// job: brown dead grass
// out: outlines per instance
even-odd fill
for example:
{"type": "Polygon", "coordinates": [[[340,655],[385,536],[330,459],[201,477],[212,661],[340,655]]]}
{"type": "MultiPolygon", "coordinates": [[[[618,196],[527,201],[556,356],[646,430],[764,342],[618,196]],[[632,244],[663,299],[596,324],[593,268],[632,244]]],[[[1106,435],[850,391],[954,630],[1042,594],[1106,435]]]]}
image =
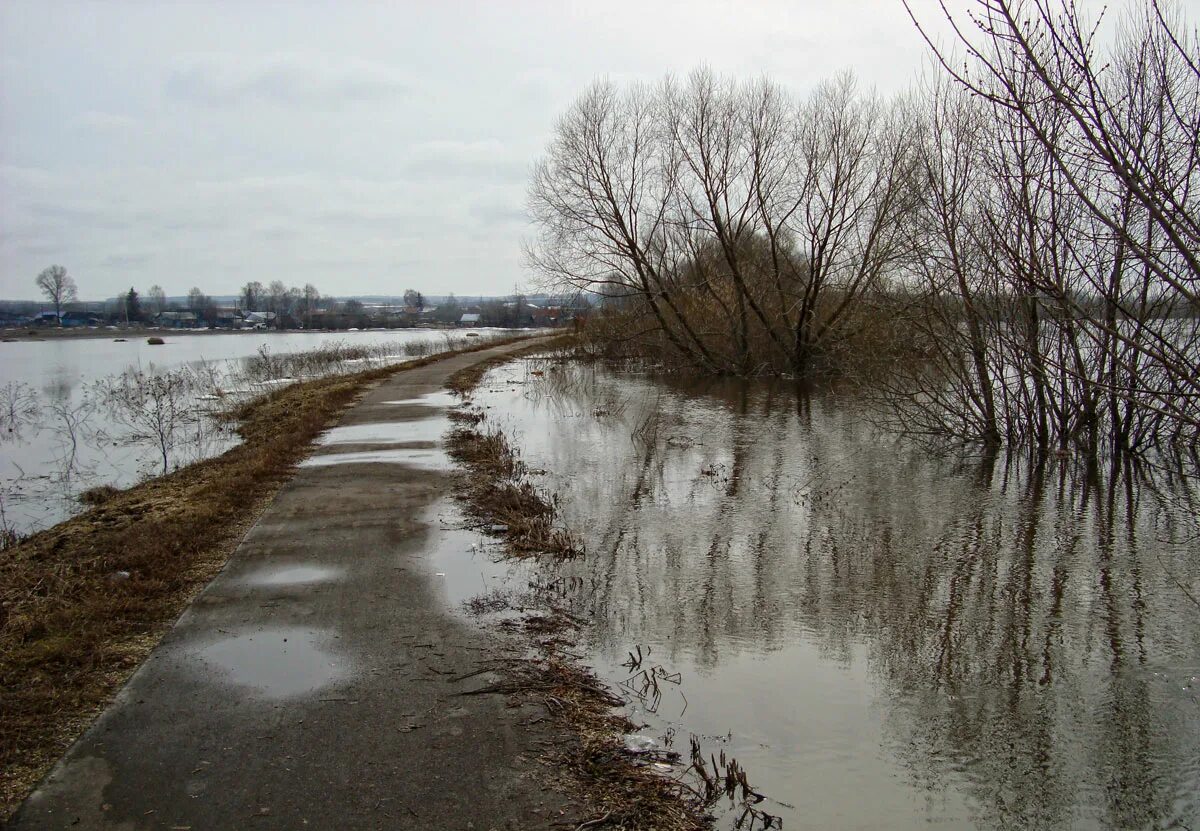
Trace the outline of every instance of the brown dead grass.
{"type": "MultiPolygon", "coordinates": [[[[0,825],[32,787],[102,709],[200,589],[210,581],[322,431],[367,388],[389,375],[436,361],[445,355],[416,360],[400,366],[291,385],[247,405],[235,413],[244,442],[226,453],[124,491],[111,493],[94,509],[34,535],[6,551],[0,561],[0,825]]],[[[487,342],[458,351],[471,353],[515,340],[487,342]]]]}
{"type": "Polygon", "coordinates": [[[494,528],[505,540],[507,553],[514,556],[530,556],[547,555],[561,560],[583,555],[579,541],[567,531],[555,525],[556,511],[550,497],[522,478],[525,470],[503,433],[459,426],[446,437],[450,455],[472,472],[473,476],[460,482],[459,491],[467,513],[483,526],[494,528]]]}
{"type": "MultiPolygon", "coordinates": [[[[542,705],[556,725],[575,740],[554,750],[549,761],[553,770],[569,774],[555,779],[575,794],[589,817],[579,827],[649,831],[699,831],[710,827],[702,796],[687,784],[655,773],[625,751],[621,736],[638,727],[616,711],[624,702],[604,687],[594,674],[569,654],[574,642],[571,632],[579,624],[560,610],[548,606],[543,613],[525,618],[523,629],[532,639],[539,655],[528,660],[509,660],[493,668],[504,679],[497,684],[464,692],[468,695],[500,693],[542,705]]],[[[670,752],[666,757],[680,756],[670,752]]]]}
{"type": "Polygon", "coordinates": [[[110,501],[113,497],[119,493],[119,489],[111,485],[107,484],[90,488],[80,493],[78,498],[80,502],[86,505],[95,507],[110,501]]]}

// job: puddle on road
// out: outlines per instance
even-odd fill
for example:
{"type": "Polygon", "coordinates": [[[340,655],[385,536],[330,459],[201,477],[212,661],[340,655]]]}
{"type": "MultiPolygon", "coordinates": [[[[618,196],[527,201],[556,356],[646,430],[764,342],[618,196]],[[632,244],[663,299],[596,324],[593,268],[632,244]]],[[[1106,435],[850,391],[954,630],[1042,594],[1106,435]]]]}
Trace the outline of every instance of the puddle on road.
{"type": "MultiPolygon", "coordinates": [[[[441,446],[442,439],[450,427],[449,419],[442,414],[429,417],[398,421],[388,421],[349,425],[332,428],[318,437],[318,450],[298,465],[302,468],[316,468],[340,465],[369,464],[398,464],[420,470],[443,471],[451,469],[452,464],[441,446]]],[[[446,393],[436,393],[418,398],[386,403],[409,405],[414,404],[429,404],[431,409],[442,407],[437,403],[446,393]]]]}
{"type": "Polygon", "coordinates": [[[445,604],[456,612],[471,615],[468,603],[493,601],[503,597],[507,604],[516,595],[525,590],[529,581],[538,571],[534,562],[501,559],[502,542],[465,525],[464,518],[452,499],[448,498],[432,504],[423,520],[434,529],[426,548],[427,566],[434,575],[435,589],[439,591],[445,604]]]}
{"type": "Polygon", "coordinates": [[[279,627],[225,638],[202,648],[195,654],[198,659],[217,673],[218,679],[242,687],[250,688],[269,698],[291,698],[323,689],[345,678],[347,674],[346,660],[323,647],[334,638],[330,633],[293,627],[279,627]]]}
{"type": "Polygon", "coordinates": [[[436,471],[445,471],[451,469],[451,462],[445,452],[439,449],[417,448],[367,450],[343,453],[317,453],[299,463],[299,468],[317,468],[343,465],[366,464],[399,464],[419,470],[436,471]]]}
{"type": "Polygon", "coordinates": [[[317,444],[323,446],[351,444],[403,444],[439,442],[449,426],[447,419],[434,417],[402,421],[365,423],[332,428],[318,437],[317,444]]]}
{"type": "Polygon", "coordinates": [[[459,403],[459,398],[448,391],[442,391],[411,398],[379,402],[383,405],[396,406],[423,406],[431,408],[449,408],[459,403]]]}
{"type": "Polygon", "coordinates": [[[295,585],[305,585],[333,580],[341,576],[341,570],[327,567],[304,565],[285,565],[259,569],[243,577],[238,581],[248,585],[264,587],[273,587],[295,585]]]}
{"type": "Polygon", "coordinates": [[[786,387],[733,381],[686,385],[598,367],[544,364],[544,378],[519,365],[494,372],[473,396],[534,469],[547,471],[540,484],[559,495],[563,523],[583,537],[588,555],[552,572],[583,589],[569,599],[573,612],[594,622],[584,630],[586,662],[626,698],[632,720],[686,755],[689,735],[699,736],[705,753],[733,755],[788,828],[1196,828],[1200,812],[1200,614],[1179,586],[1200,586],[1200,559],[1195,556],[1195,480],[1132,488],[1055,463],[1039,469],[1014,460],[946,457],[879,435],[845,397],[800,395],[786,387]],[[630,652],[641,646],[655,686],[628,666],[630,652]],[[537,379],[516,387],[510,376],[537,379]]]}

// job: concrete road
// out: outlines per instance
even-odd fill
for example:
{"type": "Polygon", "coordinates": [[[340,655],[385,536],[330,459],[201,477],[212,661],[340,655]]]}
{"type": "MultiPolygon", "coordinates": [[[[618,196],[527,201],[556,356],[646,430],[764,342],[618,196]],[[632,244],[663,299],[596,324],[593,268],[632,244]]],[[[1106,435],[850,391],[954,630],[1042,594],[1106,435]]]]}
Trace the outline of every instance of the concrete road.
{"type": "Polygon", "coordinates": [[[511,347],[501,347],[398,373],[353,408],[279,494],[219,575],[187,611],[92,728],[76,743],[13,819],[13,829],[312,829],[406,828],[507,829],[548,827],[565,806],[562,797],[545,792],[537,742],[553,741],[532,711],[509,707],[499,695],[455,696],[454,692],[488,683],[489,675],[453,682],[509,648],[449,609],[436,571],[445,558],[465,557],[471,534],[448,527],[450,474],[438,440],[446,427],[444,382],[452,372],[511,347]]]}

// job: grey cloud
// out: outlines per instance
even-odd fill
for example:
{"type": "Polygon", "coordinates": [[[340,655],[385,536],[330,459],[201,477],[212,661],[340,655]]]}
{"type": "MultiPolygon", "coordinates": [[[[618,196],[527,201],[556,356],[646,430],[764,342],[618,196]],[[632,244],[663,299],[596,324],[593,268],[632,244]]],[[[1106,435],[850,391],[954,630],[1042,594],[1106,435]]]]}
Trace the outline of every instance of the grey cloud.
{"type": "Polygon", "coordinates": [[[101,261],[101,265],[112,268],[133,268],[147,265],[151,261],[149,255],[142,253],[135,254],[131,253],[125,254],[114,254],[104,257],[101,261]]]}
{"type": "Polygon", "coordinates": [[[24,255],[35,257],[51,257],[62,252],[62,246],[58,244],[49,242],[35,242],[31,241],[18,244],[14,249],[24,255]]]}
{"type": "Polygon", "coordinates": [[[323,224],[361,226],[365,225],[376,226],[385,226],[426,221],[437,222],[436,218],[410,211],[390,210],[369,210],[364,207],[358,208],[346,208],[334,210],[324,210],[314,215],[314,219],[323,224]]]}
{"type": "Polygon", "coordinates": [[[215,212],[209,212],[203,215],[173,216],[164,216],[156,215],[150,220],[150,224],[157,230],[168,233],[181,232],[213,231],[223,230],[231,227],[231,221],[229,217],[215,212]]]}
{"type": "Polygon", "coordinates": [[[443,139],[423,142],[412,146],[401,168],[402,175],[411,180],[425,182],[447,179],[469,178],[494,183],[511,183],[527,181],[529,161],[511,158],[514,149],[495,139],[474,141],[450,140],[443,139]]]}
{"type": "Polygon", "coordinates": [[[297,228],[281,227],[275,226],[261,229],[257,232],[260,237],[266,240],[273,241],[280,241],[291,240],[299,238],[301,234],[297,228]]]}
{"type": "MultiPolygon", "coordinates": [[[[732,7],[724,0],[659,3],[619,0],[604,4],[542,4],[535,13],[515,14],[507,3],[222,3],[218,14],[211,3],[111,3],[80,26],[78,5],[68,0],[0,3],[0,66],[5,81],[0,113],[0,295],[29,295],[34,274],[51,262],[61,262],[79,278],[81,293],[92,298],[158,282],[172,294],[197,284],[210,294],[228,293],[247,280],[278,272],[294,283],[314,282],[323,292],[392,292],[398,282],[432,293],[506,291],[522,278],[521,239],[531,232],[520,210],[530,165],[544,149],[557,116],[586,84],[598,76],[653,82],[703,63],[747,77],[767,71],[783,84],[801,87],[851,63],[866,83],[901,89],[925,52],[918,36],[897,0],[839,4],[809,0],[764,0],[732,7]],[[144,254],[145,264],[117,260],[144,254]]],[[[924,18],[937,20],[937,0],[911,0],[924,18]]]]}
{"type": "Polygon", "coordinates": [[[137,119],[126,115],[102,111],[90,110],[82,113],[72,119],[73,125],[84,130],[99,132],[124,133],[138,129],[142,126],[137,119]]]}
{"type": "Polygon", "coordinates": [[[130,219],[120,215],[118,208],[67,202],[57,203],[32,202],[27,207],[27,213],[38,220],[51,222],[76,228],[99,228],[109,230],[118,230],[130,227],[130,219]]]}
{"type": "Polygon", "coordinates": [[[454,179],[468,179],[493,183],[515,183],[527,181],[529,167],[528,163],[498,160],[470,159],[431,159],[404,163],[400,168],[402,175],[415,182],[429,182],[454,179]]]}
{"type": "Polygon", "coordinates": [[[249,60],[233,56],[205,56],[192,59],[172,72],[165,85],[164,93],[168,99],[191,101],[213,107],[233,107],[252,104],[270,104],[282,107],[314,107],[324,109],[337,109],[350,104],[398,98],[407,94],[411,87],[401,73],[387,65],[350,58],[332,60],[327,57],[287,54],[249,60]]]}
{"type": "Polygon", "coordinates": [[[524,225],[528,220],[528,216],[523,209],[507,203],[487,203],[474,205],[470,213],[483,224],[488,226],[505,225],[524,225]]]}

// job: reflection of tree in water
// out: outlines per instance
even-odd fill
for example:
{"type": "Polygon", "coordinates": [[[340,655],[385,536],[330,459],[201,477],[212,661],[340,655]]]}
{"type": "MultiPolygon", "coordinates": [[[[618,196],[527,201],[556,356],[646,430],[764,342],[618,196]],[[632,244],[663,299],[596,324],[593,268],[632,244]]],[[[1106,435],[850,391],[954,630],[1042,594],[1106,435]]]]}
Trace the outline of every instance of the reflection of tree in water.
{"type": "Polygon", "coordinates": [[[41,409],[36,391],[29,385],[21,382],[9,382],[0,387],[0,442],[20,439],[22,429],[37,422],[41,409]]]}
{"type": "MultiPolygon", "coordinates": [[[[548,419],[545,451],[554,464],[568,524],[587,534],[589,557],[568,567],[588,587],[577,602],[593,614],[596,642],[614,652],[646,635],[714,670],[738,651],[769,651],[800,639],[816,641],[827,656],[848,662],[856,645],[866,644],[869,667],[880,681],[890,751],[903,760],[915,782],[937,792],[951,778],[970,793],[985,825],[1019,828],[1081,824],[1137,828],[1194,811],[1200,738],[1194,693],[1182,689],[1200,651],[1199,611],[1180,589],[1198,576],[1187,542],[1194,529],[1194,485],[1178,474],[1136,483],[1119,471],[1075,471],[1067,464],[991,458],[956,463],[879,439],[842,406],[817,396],[790,408],[783,393],[734,385],[697,394],[660,395],[648,380],[608,380],[630,401],[620,421],[548,419]],[[660,426],[633,435],[630,428],[653,420],[660,426]]],[[[579,390],[595,396],[595,381],[558,392],[560,409],[589,412],[579,390]]]]}

